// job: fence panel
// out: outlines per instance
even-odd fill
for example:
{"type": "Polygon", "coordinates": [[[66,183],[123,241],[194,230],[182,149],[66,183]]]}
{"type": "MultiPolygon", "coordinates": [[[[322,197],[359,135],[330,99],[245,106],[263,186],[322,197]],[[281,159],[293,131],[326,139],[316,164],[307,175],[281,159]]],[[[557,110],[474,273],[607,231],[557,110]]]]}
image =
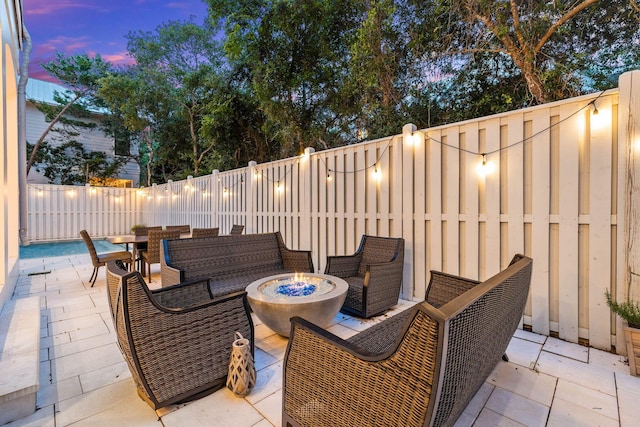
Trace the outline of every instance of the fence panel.
{"type": "Polygon", "coordinates": [[[531,293],[523,323],[542,334],[557,333],[559,337],[576,343],[580,338],[607,350],[618,325],[612,323],[602,295],[606,288],[624,295],[615,284],[626,273],[625,241],[628,231],[623,228],[626,212],[625,169],[632,154],[624,125],[618,126],[618,111],[618,90],[606,92],[420,131],[408,124],[399,135],[318,152],[308,148],[303,156],[262,164],[250,163],[247,167],[136,190],[42,185],[28,185],[29,222],[26,233],[31,241],[74,239],[83,227],[96,236],[127,233],[134,224],[143,222],[149,225],[189,224],[193,227],[219,227],[221,235],[229,232],[233,224],[245,224],[245,233],[281,231],[289,248],[311,250],[316,271],[324,271],[328,255],[352,254],[357,249],[362,234],[404,237],[406,242],[403,298],[423,300],[432,269],[482,280],[504,268],[514,253],[525,253],[534,259],[531,293]],[[596,99],[599,115],[595,116],[588,106],[596,99]]]}

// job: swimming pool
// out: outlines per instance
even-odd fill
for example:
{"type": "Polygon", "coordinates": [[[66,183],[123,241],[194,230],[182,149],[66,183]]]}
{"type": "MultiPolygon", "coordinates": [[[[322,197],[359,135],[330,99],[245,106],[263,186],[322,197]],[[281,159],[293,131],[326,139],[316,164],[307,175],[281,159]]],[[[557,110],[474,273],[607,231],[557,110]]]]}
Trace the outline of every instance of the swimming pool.
{"type": "MultiPolygon", "coordinates": [[[[85,244],[81,239],[77,241],[54,242],[38,243],[33,243],[27,246],[20,246],[20,259],[42,258],[62,256],[82,254],[89,254],[88,250],[85,244]]],[[[93,240],[97,253],[120,251],[125,250],[124,245],[114,245],[105,240],[97,240],[93,240]]]]}

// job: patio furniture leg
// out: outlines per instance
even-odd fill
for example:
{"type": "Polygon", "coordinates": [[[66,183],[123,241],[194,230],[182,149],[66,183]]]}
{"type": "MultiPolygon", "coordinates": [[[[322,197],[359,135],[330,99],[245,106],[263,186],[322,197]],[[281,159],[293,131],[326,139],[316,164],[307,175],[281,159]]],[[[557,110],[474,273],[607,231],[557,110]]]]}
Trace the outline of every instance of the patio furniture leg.
{"type": "Polygon", "coordinates": [[[89,282],[91,283],[91,287],[93,287],[97,278],[98,267],[94,267],[93,272],[90,278],[89,282]]]}

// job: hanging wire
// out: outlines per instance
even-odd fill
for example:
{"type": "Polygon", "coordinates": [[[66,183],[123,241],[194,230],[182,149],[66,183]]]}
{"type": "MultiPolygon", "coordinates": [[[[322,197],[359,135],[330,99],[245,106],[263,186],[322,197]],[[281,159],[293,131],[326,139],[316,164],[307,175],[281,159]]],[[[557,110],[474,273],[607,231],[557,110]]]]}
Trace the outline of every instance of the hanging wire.
{"type": "Polygon", "coordinates": [[[431,141],[446,147],[458,150],[459,151],[478,156],[482,156],[484,162],[486,162],[486,156],[508,149],[525,142],[531,140],[537,136],[546,132],[566,121],[592,105],[594,106],[594,114],[597,114],[597,108],[595,108],[595,101],[599,99],[607,90],[603,90],[593,99],[587,104],[561,120],[548,126],[547,128],[543,129],[528,137],[505,146],[490,151],[482,152],[478,152],[445,143],[430,136],[421,131],[415,131],[417,132],[421,132],[425,137],[431,141]]]}
{"type": "MultiPolygon", "coordinates": [[[[261,171],[256,171],[255,174],[260,176],[260,177],[265,179],[266,181],[275,183],[279,184],[282,180],[286,179],[288,175],[292,174],[294,164],[291,164],[290,166],[289,164],[289,169],[287,172],[287,167],[286,165],[284,166],[285,172],[283,177],[280,177],[280,174],[278,174],[279,178],[277,179],[273,179],[269,177],[269,176],[268,169],[266,175],[264,171],[260,170],[261,171]]],[[[299,160],[295,163],[295,164],[299,164],[299,160]]]]}
{"type": "Polygon", "coordinates": [[[365,171],[372,168],[376,168],[388,150],[390,145],[393,138],[392,137],[382,152],[371,165],[366,166],[363,168],[350,171],[342,171],[334,169],[329,168],[325,160],[322,156],[319,157],[321,162],[323,163],[328,173],[326,178],[329,180],[331,179],[330,172],[336,173],[347,174],[353,174],[365,171]]]}

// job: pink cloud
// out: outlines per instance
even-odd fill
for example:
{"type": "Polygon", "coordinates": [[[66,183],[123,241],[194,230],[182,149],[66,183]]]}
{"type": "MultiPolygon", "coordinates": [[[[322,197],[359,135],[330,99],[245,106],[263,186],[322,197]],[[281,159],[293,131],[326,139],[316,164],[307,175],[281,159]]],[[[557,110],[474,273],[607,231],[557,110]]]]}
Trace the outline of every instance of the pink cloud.
{"type": "Polygon", "coordinates": [[[123,53],[118,53],[101,55],[103,59],[115,65],[129,65],[134,63],[133,58],[126,52],[121,52],[123,53]]]}
{"type": "Polygon", "coordinates": [[[29,71],[28,72],[29,78],[47,81],[55,83],[60,84],[60,81],[54,77],[50,75],[37,64],[31,63],[29,67],[29,71]]]}
{"type": "Polygon", "coordinates": [[[59,13],[69,9],[86,9],[102,11],[108,10],[101,6],[89,4],[82,2],[65,0],[53,2],[49,0],[32,0],[29,5],[29,8],[25,8],[25,15],[51,15],[59,13]]]}
{"type": "Polygon", "coordinates": [[[66,54],[72,54],[86,49],[91,44],[91,40],[87,36],[77,37],[58,36],[54,38],[50,39],[43,43],[40,43],[34,46],[34,50],[44,52],[60,51],[66,54]]]}

